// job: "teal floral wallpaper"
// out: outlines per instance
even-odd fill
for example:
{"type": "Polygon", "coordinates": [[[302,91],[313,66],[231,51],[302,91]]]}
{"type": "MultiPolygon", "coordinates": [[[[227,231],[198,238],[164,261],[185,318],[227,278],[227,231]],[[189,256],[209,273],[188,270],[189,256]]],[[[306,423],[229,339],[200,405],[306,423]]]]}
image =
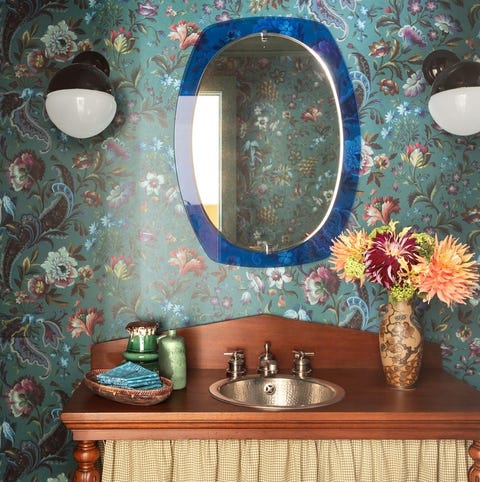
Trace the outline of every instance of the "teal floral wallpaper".
{"type": "MultiPolygon", "coordinates": [[[[360,289],[340,281],[328,260],[292,268],[252,269],[215,264],[206,257],[194,236],[179,196],[173,150],[173,131],[177,92],[189,53],[200,31],[212,22],[257,15],[285,15],[308,18],[326,24],[338,42],[355,85],[362,126],[362,171],[350,227],[372,227],[392,220],[443,236],[451,233],[470,244],[478,259],[480,226],[479,136],[457,138],[436,128],[426,108],[429,89],[421,73],[422,60],[432,49],[447,48],[466,59],[479,60],[480,3],[474,1],[406,0],[234,0],[217,0],[202,2],[151,0],[9,0],[1,3],[0,150],[0,249],[0,364],[1,410],[0,477],[6,481],[67,481],[72,471],[72,443],[59,418],[63,406],[89,366],[89,347],[93,342],[126,336],[125,324],[136,319],[159,321],[162,329],[201,324],[263,312],[376,332],[387,294],[374,285],[360,289]],[[44,92],[51,76],[70,61],[76,53],[92,48],[108,57],[119,109],[111,126],[99,136],[83,140],[69,138],[54,128],[44,111],[44,92]]],[[[480,389],[479,296],[451,309],[434,302],[424,307],[422,318],[427,338],[441,344],[446,370],[480,389]]]]}

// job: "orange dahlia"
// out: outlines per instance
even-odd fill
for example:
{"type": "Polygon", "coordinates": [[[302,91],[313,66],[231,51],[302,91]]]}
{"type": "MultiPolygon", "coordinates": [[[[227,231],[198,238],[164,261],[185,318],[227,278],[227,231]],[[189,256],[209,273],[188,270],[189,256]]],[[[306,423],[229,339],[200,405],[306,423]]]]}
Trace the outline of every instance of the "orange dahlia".
{"type": "Polygon", "coordinates": [[[371,242],[370,238],[364,230],[356,232],[347,230],[335,239],[331,248],[332,257],[330,261],[333,265],[340,278],[344,278],[348,282],[359,280],[362,286],[365,280],[363,257],[371,242]]]}
{"type": "Polygon", "coordinates": [[[422,258],[414,268],[417,278],[417,284],[419,292],[428,303],[435,295],[449,306],[453,303],[463,303],[471,296],[478,285],[478,263],[472,259],[473,253],[469,252],[469,247],[459,242],[450,235],[440,242],[436,236],[432,256],[429,260],[422,258]]]}

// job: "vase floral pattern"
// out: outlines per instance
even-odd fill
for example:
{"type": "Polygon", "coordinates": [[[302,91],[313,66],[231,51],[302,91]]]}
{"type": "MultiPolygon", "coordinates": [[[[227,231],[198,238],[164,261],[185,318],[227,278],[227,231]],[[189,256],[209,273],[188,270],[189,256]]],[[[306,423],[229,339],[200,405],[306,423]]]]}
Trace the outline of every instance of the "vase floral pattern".
{"type": "Polygon", "coordinates": [[[416,317],[414,311],[413,300],[397,302],[389,299],[386,312],[380,324],[379,337],[380,355],[387,385],[394,388],[403,389],[413,388],[418,380],[421,367],[423,351],[423,330],[416,317]]]}

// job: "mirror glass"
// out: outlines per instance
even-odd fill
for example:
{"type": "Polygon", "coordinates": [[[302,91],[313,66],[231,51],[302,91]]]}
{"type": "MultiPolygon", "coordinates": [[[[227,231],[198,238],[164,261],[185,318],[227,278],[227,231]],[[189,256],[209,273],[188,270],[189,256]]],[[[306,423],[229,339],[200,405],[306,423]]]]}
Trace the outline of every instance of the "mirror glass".
{"type": "Polygon", "coordinates": [[[177,107],[175,141],[177,172],[181,191],[190,220],[200,242],[209,256],[216,261],[247,266],[284,266],[319,260],[329,255],[330,242],[345,226],[354,197],[358,175],[360,148],[359,124],[352,84],[336,43],[323,25],[308,20],[274,17],[260,17],[218,23],[204,30],[193,50],[184,75],[177,107]]]}
{"type": "Polygon", "coordinates": [[[205,69],[197,92],[192,131],[192,152],[195,178],[201,202],[207,215],[216,228],[231,242],[243,248],[268,252],[280,251],[296,246],[307,239],[323,225],[333,205],[340,177],[343,154],[340,108],[329,70],[320,57],[304,45],[294,39],[274,33],[257,33],[231,43],[214,56],[205,69]]]}

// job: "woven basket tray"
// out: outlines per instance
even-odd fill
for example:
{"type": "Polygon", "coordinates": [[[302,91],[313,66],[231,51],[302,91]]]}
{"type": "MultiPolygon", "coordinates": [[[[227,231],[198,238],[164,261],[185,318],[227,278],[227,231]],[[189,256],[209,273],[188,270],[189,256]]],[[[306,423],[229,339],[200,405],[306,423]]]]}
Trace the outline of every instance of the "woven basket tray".
{"type": "Polygon", "coordinates": [[[143,390],[128,389],[104,385],[97,382],[96,375],[108,371],[108,369],[97,369],[92,370],[85,374],[84,381],[87,387],[94,393],[105,398],[121,403],[127,404],[144,406],[153,405],[160,403],[167,399],[171,394],[173,387],[172,381],[163,377],[161,379],[164,385],[161,389],[143,390]]]}

